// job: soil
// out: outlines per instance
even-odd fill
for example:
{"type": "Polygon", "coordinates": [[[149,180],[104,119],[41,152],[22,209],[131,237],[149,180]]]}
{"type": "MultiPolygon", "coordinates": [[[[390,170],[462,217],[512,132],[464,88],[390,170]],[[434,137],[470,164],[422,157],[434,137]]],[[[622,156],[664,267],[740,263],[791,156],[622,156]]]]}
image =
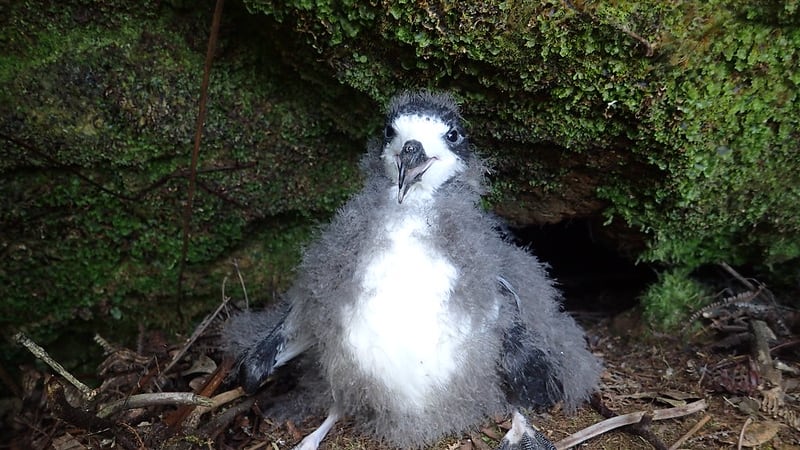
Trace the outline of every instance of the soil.
{"type": "MultiPolygon", "coordinates": [[[[606,368],[598,395],[574,414],[566,414],[557,406],[546,412],[528,414],[529,420],[555,443],[612,415],[644,412],[656,419],[637,428],[617,428],[580,444],[583,449],[635,449],[668,448],[698,449],[750,447],[780,449],[800,449],[795,389],[798,354],[793,336],[780,336],[771,343],[771,356],[785,365],[778,376],[783,389],[782,404],[768,402],[771,384],[759,366],[746,336],[736,341],[729,332],[723,332],[718,321],[701,319],[685,334],[658,335],[647,331],[634,308],[607,319],[593,314],[576,314],[587,331],[591,349],[604,360],[606,368]],[[661,420],[658,411],[696,406],[705,401],[706,407],[679,417],[661,420]]],[[[143,349],[114,349],[97,370],[103,383],[94,403],[83,401],[67,383],[40,370],[27,368],[20,393],[24,400],[5,402],[5,426],[14,434],[0,448],[24,449],[147,448],[287,449],[322,422],[321,416],[298,423],[278,422],[261,417],[255,398],[237,397],[210,413],[199,414],[195,407],[150,405],[132,409],[102,419],[98,417],[99,405],[134,393],[162,391],[200,392],[209,396],[238,394],[234,386],[222,382],[231,364],[213,349],[215,325],[211,325],[192,345],[166,345],[162,333],[152,332],[142,335],[143,349]],[[188,349],[177,366],[166,373],[160,372],[181,347],[188,349]]],[[[508,417],[496,417],[471,433],[446,439],[431,448],[446,450],[493,449],[509,426],[508,417]]],[[[387,449],[392,448],[359,435],[350,422],[341,421],[321,444],[321,449],[387,449]]]]}

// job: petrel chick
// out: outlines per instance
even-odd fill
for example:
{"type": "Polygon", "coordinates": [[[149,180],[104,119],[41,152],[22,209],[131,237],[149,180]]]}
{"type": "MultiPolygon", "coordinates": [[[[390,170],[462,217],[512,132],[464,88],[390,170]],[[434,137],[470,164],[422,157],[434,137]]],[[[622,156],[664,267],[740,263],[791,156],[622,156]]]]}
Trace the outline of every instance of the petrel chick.
{"type": "Polygon", "coordinates": [[[228,349],[240,357],[240,383],[251,394],[279,367],[294,359],[302,359],[305,370],[316,372],[324,388],[313,397],[291,402],[299,408],[326,402],[329,414],[320,427],[302,440],[295,449],[314,450],[339,419],[348,415],[369,434],[401,448],[417,448],[432,444],[444,436],[472,429],[497,413],[512,414],[512,427],[501,442],[500,449],[555,449],[551,443],[528,424],[520,409],[543,409],[561,400],[569,411],[586,399],[598,383],[601,364],[587,349],[582,329],[561,309],[559,293],[547,275],[545,264],[499,235],[502,224],[479,206],[487,168],[470,146],[457,105],[449,95],[424,91],[399,94],[390,101],[382,139],[372,143],[362,161],[366,184],[339,212],[304,253],[293,287],[286,293],[283,305],[267,314],[246,313],[233,317],[226,333],[228,349]]]}

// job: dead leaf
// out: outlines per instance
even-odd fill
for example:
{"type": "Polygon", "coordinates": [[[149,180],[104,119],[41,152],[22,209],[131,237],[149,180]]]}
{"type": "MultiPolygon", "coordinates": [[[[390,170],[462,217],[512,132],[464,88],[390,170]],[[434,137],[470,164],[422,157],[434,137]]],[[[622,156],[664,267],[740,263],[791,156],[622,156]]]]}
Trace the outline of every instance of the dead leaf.
{"type": "Polygon", "coordinates": [[[472,443],[473,447],[477,450],[491,450],[491,448],[478,434],[474,432],[469,433],[472,443]]]}
{"type": "Polygon", "coordinates": [[[87,450],[87,447],[84,446],[69,433],[65,433],[65,434],[52,440],[52,445],[55,450],[87,450]]]}
{"type": "Polygon", "coordinates": [[[752,422],[746,429],[742,439],[742,445],[746,447],[753,447],[767,443],[774,438],[779,430],[780,426],[778,422],[769,420],[761,422],[752,422]]]}
{"type": "Polygon", "coordinates": [[[209,357],[205,355],[199,355],[193,361],[191,366],[187,369],[180,373],[184,376],[194,374],[209,374],[215,371],[217,367],[216,362],[209,357]]]}
{"type": "Polygon", "coordinates": [[[502,439],[502,435],[494,428],[490,427],[484,427],[480,429],[482,433],[487,436],[494,440],[498,441],[502,439]]]}
{"type": "Polygon", "coordinates": [[[685,392],[676,390],[670,390],[672,389],[668,390],[660,391],[660,395],[664,397],[668,397],[677,400],[696,400],[702,397],[694,393],[685,392]]]}
{"type": "Polygon", "coordinates": [[[678,400],[671,398],[659,396],[655,398],[656,401],[669,405],[673,407],[679,407],[684,406],[688,403],[684,400],[678,400]]]}

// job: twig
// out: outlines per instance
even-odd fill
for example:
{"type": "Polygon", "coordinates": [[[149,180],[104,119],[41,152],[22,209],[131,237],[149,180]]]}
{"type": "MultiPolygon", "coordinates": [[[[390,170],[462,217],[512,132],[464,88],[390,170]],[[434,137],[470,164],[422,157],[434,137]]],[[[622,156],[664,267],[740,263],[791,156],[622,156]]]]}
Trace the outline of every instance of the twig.
{"type": "Polygon", "coordinates": [[[246,309],[249,309],[249,300],[245,283],[239,268],[238,261],[237,259],[233,259],[233,264],[240,282],[243,292],[243,297],[244,295],[246,309]]]}
{"type": "Polygon", "coordinates": [[[213,410],[218,408],[232,401],[242,397],[246,395],[242,387],[239,387],[223,392],[211,398],[212,404],[209,408],[209,410],[213,410]]]}
{"type": "Polygon", "coordinates": [[[98,417],[105,418],[117,412],[127,409],[131,409],[149,406],[162,405],[194,405],[206,407],[210,407],[214,404],[212,399],[189,392],[162,392],[160,393],[147,393],[134,395],[111,403],[101,408],[97,414],[98,417]]]}
{"type": "Polygon", "coordinates": [[[106,194],[119,199],[129,201],[136,199],[124,194],[116,192],[106,188],[100,183],[71,166],[60,162],[55,158],[51,156],[49,152],[41,150],[32,144],[15,138],[4,133],[0,133],[0,138],[23,149],[35,154],[52,164],[58,169],[71,173],[91,186],[106,194]]]}
{"type": "Polygon", "coordinates": [[[80,407],[74,407],[67,400],[64,391],[64,387],[58,377],[51,377],[45,386],[47,394],[48,402],[51,407],[54,416],[75,427],[92,432],[101,433],[112,433],[114,440],[118,443],[120,448],[129,449],[136,449],[143,448],[135,444],[141,440],[135,432],[131,436],[131,429],[127,427],[120,427],[112,421],[104,418],[100,418],[80,407]]]}
{"type": "Polygon", "coordinates": [[[213,61],[221,18],[224,0],[217,0],[213,15],[200,91],[199,108],[196,120],[194,144],[191,156],[189,179],[186,202],[183,213],[183,239],[180,260],[177,291],[179,302],[183,295],[183,280],[190,238],[190,229],[196,183],[197,168],[203,128],[207,110],[207,100],[211,66],[213,61]]]}
{"type": "Polygon", "coordinates": [[[695,402],[679,407],[656,410],[650,412],[642,411],[621,415],[610,418],[579,431],[560,441],[555,444],[556,448],[560,450],[564,450],[575,446],[589,439],[600,435],[620,427],[636,424],[641,422],[645,415],[649,415],[653,421],[680,417],[692,414],[705,409],[707,407],[706,400],[702,399],[695,402]]]}
{"type": "Polygon", "coordinates": [[[52,358],[44,349],[22,333],[20,332],[13,336],[14,341],[23,346],[35,356],[44,362],[80,391],[87,401],[92,401],[99,391],[90,388],[81,382],[71,374],[59,363],[52,358]]]}
{"type": "Polygon", "coordinates": [[[752,421],[752,417],[748,417],[743,425],[741,430],[740,433],[737,446],[737,450],[741,450],[743,445],[744,437],[746,429],[752,421]]]}
{"type": "Polygon", "coordinates": [[[170,363],[165,367],[161,373],[161,377],[168,372],[186,353],[191,346],[204,332],[217,316],[227,305],[228,299],[223,297],[223,300],[214,312],[203,320],[198,326],[184,345],[174,356],[170,363]]]}
{"type": "MultiPolygon", "coordinates": [[[[234,358],[225,356],[217,368],[206,380],[204,384],[198,391],[200,395],[210,397],[222,383],[229,373],[235,362],[234,358]]],[[[192,406],[183,406],[172,412],[164,419],[164,423],[174,429],[178,424],[185,423],[185,421],[192,413],[198,409],[192,406]]],[[[199,415],[194,418],[200,419],[199,415]]],[[[196,424],[191,427],[196,427],[196,424]]]]}
{"type": "Polygon", "coordinates": [[[800,344],[800,339],[796,339],[794,340],[785,342],[770,348],[770,353],[773,353],[777,351],[777,350],[781,350],[790,347],[795,346],[800,344]]]}
{"type": "Polygon", "coordinates": [[[207,413],[215,410],[224,405],[240,398],[246,395],[242,387],[238,387],[219,394],[211,398],[212,404],[209,406],[200,406],[190,413],[184,423],[188,429],[196,429],[203,415],[207,413]]]}
{"type": "Polygon", "coordinates": [[[229,428],[232,421],[241,414],[251,409],[258,399],[257,395],[243,399],[245,400],[231,406],[221,413],[212,418],[205,423],[197,431],[198,436],[204,436],[210,439],[216,439],[219,434],[229,428]]]}
{"type": "Polygon", "coordinates": [[[247,447],[246,450],[259,450],[268,446],[269,444],[269,442],[265,441],[263,442],[262,442],[250,447],[247,447]]]}
{"type": "MultiPolygon", "coordinates": [[[[195,429],[200,422],[201,417],[206,413],[214,410],[225,404],[233,401],[245,395],[243,388],[239,387],[211,397],[211,406],[202,406],[194,409],[194,411],[187,411],[183,421],[184,425],[190,429],[195,429]]],[[[202,388],[200,393],[210,395],[217,391],[217,389],[227,377],[233,364],[233,360],[225,358],[218,369],[202,388]]]]}
{"type": "Polygon", "coordinates": [[[587,16],[594,21],[601,24],[607,24],[636,40],[645,46],[645,56],[650,57],[654,56],[654,49],[652,44],[640,35],[634,32],[626,25],[609,18],[605,18],[605,21],[600,17],[592,13],[586,11],[590,8],[581,9],[579,8],[569,0],[563,0],[567,7],[579,13],[587,16]]]}
{"type": "Polygon", "coordinates": [[[711,419],[711,415],[705,414],[689,431],[676,441],[673,445],[669,447],[669,450],[676,450],[691,437],[695,434],[711,419]]]}
{"type": "Polygon", "coordinates": [[[739,281],[746,287],[751,291],[755,291],[756,287],[750,281],[745,278],[729,265],[724,262],[718,263],[722,268],[739,281]]]}
{"type": "MultiPolygon", "coordinates": [[[[110,196],[126,202],[135,202],[140,200],[148,193],[158,188],[171,180],[178,178],[187,178],[192,172],[184,169],[178,169],[154,181],[148,185],[136,191],[129,193],[117,192],[104,187],[101,183],[86,175],[71,165],[63,163],[50,155],[50,153],[56,153],[42,150],[32,144],[0,132],[0,139],[4,140],[47,161],[52,166],[35,166],[42,169],[54,169],[67,172],[82,180],[90,186],[110,196]]],[[[224,166],[201,168],[196,169],[197,174],[218,172],[237,171],[257,167],[255,162],[243,163],[235,162],[230,165],[224,166]]]]}
{"type": "MultiPolygon", "coordinates": [[[[667,446],[651,431],[649,427],[652,422],[652,416],[648,414],[644,414],[639,422],[622,427],[621,430],[636,436],[640,437],[650,444],[655,450],[667,450],[667,446]]],[[[599,394],[591,396],[591,405],[602,415],[606,418],[610,418],[618,416],[619,414],[610,409],[604,404],[599,394]]]]}

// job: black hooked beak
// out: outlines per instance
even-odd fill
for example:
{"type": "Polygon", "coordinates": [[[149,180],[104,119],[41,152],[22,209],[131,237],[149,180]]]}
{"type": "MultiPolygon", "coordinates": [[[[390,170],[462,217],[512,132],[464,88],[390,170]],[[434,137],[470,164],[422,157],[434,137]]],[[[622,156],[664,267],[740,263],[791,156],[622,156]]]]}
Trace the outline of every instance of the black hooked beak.
{"type": "Polygon", "coordinates": [[[398,203],[401,203],[411,187],[416,183],[420,181],[423,175],[436,159],[427,157],[424,151],[422,144],[416,140],[410,140],[405,142],[399,155],[395,157],[399,175],[398,186],[398,203]]]}

